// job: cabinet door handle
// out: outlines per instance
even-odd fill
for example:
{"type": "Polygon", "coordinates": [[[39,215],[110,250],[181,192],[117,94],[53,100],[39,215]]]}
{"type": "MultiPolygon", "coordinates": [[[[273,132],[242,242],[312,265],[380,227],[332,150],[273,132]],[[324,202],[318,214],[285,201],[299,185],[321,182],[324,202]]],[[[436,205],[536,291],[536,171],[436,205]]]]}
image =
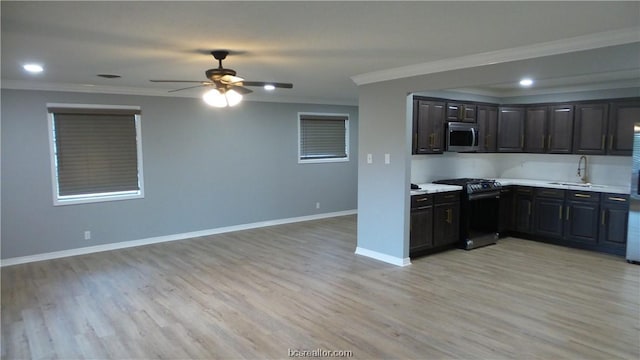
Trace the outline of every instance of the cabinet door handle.
{"type": "Polygon", "coordinates": [[[543,150],[545,146],[545,137],[543,134],[541,140],[541,146],[543,150]]]}
{"type": "Polygon", "coordinates": [[[527,203],[528,207],[528,215],[531,215],[531,203],[529,203],[531,202],[527,203]]]}
{"type": "Polygon", "coordinates": [[[560,221],[562,218],[563,208],[562,204],[559,208],[559,217],[560,221]]]}
{"type": "Polygon", "coordinates": [[[609,142],[609,150],[612,150],[613,147],[614,135],[610,135],[609,142]]]}
{"type": "Polygon", "coordinates": [[[576,197],[585,198],[591,198],[591,195],[587,194],[582,194],[578,193],[573,195],[576,197]]]}
{"type": "Polygon", "coordinates": [[[602,225],[606,225],[605,222],[605,210],[602,210],[601,213],[601,223],[602,225]]]}
{"type": "Polygon", "coordinates": [[[435,141],[435,133],[431,133],[429,137],[430,139],[430,147],[432,147],[433,148],[435,144],[434,145],[435,141]]]}
{"type": "Polygon", "coordinates": [[[450,224],[452,224],[452,209],[448,209],[446,210],[447,216],[446,222],[450,224]]]}
{"type": "Polygon", "coordinates": [[[567,206],[566,213],[566,220],[569,220],[570,212],[570,208],[571,207],[567,206]]]}
{"type": "Polygon", "coordinates": [[[628,199],[617,197],[608,197],[608,200],[618,201],[622,202],[626,202],[627,200],[628,199]]]}
{"type": "Polygon", "coordinates": [[[606,135],[602,135],[601,146],[601,150],[605,150],[606,149],[605,146],[606,135]]]}
{"type": "Polygon", "coordinates": [[[548,142],[547,149],[551,149],[551,141],[552,135],[548,135],[548,142]]]}
{"type": "Polygon", "coordinates": [[[429,199],[425,197],[426,198],[422,198],[416,199],[416,202],[419,202],[428,201],[429,199]]]}
{"type": "Polygon", "coordinates": [[[521,135],[521,140],[520,147],[524,147],[524,135],[521,135]]]}

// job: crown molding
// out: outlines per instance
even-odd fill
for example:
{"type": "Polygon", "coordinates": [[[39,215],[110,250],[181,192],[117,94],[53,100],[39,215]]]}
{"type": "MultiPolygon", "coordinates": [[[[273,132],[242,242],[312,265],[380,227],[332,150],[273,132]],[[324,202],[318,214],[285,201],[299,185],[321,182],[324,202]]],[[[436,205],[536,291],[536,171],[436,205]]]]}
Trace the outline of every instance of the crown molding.
{"type": "Polygon", "coordinates": [[[439,60],[425,63],[394,68],[385,70],[370,72],[350,77],[358,86],[374,83],[442,72],[447,71],[508,62],[568,53],[639,42],[640,38],[640,27],[633,27],[552,41],[482,53],[459,57],[439,60]]]}
{"type": "Polygon", "coordinates": [[[470,94],[503,98],[525,96],[548,95],[552,94],[573,93],[606,90],[611,90],[631,88],[636,88],[640,89],[640,81],[635,79],[633,80],[625,80],[603,83],[580,85],[549,88],[533,89],[497,90],[470,88],[464,88],[450,89],[450,91],[455,92],[470,94]]]}

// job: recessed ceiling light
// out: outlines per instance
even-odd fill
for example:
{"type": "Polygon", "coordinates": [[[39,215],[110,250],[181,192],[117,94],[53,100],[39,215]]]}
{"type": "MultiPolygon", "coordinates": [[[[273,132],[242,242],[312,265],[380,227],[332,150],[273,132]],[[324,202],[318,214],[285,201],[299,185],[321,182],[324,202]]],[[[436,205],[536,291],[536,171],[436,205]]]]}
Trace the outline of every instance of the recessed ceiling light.
{"type": "Polygon", "coordinates": [[[26,64],[23,66],[24,70],[25,70],[31,73],[39,73],[43,71],[43,67],[41,65],[37,64],[26,64]]]}
{"type": "Polygon", "coordinates": [[[266,84],[265,86],[264,84],[264,89],[268,91],[271,91],[275,89],[275,86],[271,84],[266,84]]]}
{"type": "Polygon", "coordinates": [[[520,80],[519,84],[522,86],[527,87],[532,85],[533,84],[533,80],[529,78],[524,78],[520,80]]]}

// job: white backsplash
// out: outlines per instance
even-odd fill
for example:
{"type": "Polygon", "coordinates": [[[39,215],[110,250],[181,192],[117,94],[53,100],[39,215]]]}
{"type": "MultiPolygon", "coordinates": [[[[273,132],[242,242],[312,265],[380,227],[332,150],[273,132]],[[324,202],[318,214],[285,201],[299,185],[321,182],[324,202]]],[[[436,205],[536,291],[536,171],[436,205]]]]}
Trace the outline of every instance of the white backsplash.
{"type": "Polygon", "coordinates": [[[412,161],[411,182],[416,183],[428,183],[435,180],[468,177],[494,177],[501,171],[496,167],[497,163],[494,154],[468,154],[447,152],[441,155],[412,155],[412,161]]]}
{"type": "MultiPolygon", "coordinates": [[[[442,155],[412,155],[411,183],[426,183],[440,179],[468,177],[493,178],[506,178],[579,182],[581,178],[576,175],[580,155],[538,154],[470,154],[446,153],[442,155]]],[[[630,186],[631,157],[621,156],[588,156],[588,174],[590,183],[617,186],[630,186]]]]}

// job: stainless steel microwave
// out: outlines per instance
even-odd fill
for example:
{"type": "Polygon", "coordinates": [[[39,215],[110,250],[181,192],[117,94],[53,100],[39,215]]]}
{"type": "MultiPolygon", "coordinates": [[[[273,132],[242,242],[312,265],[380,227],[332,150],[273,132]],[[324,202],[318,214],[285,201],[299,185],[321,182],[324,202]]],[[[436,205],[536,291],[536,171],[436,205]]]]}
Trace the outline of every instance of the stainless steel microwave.
{"type": "Polygon", "coordinates": [[[474,152],[478,150],[478,125],[473,123],[449,122],[446,129],[446,150],[454,152],[474,152]]]}

